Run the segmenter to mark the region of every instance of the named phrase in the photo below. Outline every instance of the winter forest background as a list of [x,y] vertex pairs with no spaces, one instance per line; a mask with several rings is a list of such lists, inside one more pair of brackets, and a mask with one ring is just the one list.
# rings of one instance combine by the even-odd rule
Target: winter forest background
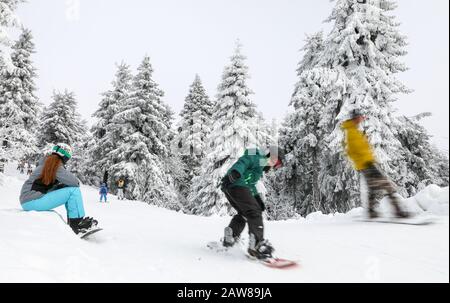
[[[430,184],[449,186],[448,154],[432,145],[431,135],[420,122],[430,113],[406,116],[396,110],[395,103],[401,94],[409,94],[413,90],[402,82],[399,76],[408,69],[403,60],[408,50],[407,37],[402,34],[400,24],[395,16],[396,0],[335,0],[329,16],[317,16],[325,20],[332,30],[307,34],[297,68],[297,82],[294,86],[288,114],[279,122],[266,120],[259,110],[248,80],[252,73],[247,64],[245,41],[237,40],[213,96],[208,93],[199,74],[193,69],[191,86],[187,87],[184,107],[180,113],[175,113],[153,75],[165,66],[154,68],[150,56],[143,53],[139,67],[134,71],[125,59],[116,64],[116,73],[111,75],[111,88],[101,93],[92,110],[93,124],[90,128],[79,112],[76,92],[63,88],[54,91],[51,102],[46,107],[36,94],[38,72],[33,63],[33,55],[38,52],[33,41],[33,29],[27,28],[16,14],[19,5],[28,5],[20,0],[0,0],[0,160],[11,161],[29,160],[35,162],[55,143],[64,141],[75,148],[74,158],[69,165],[83,183],[95,186],[106,180],[112,192],[116,193],[116,180],[126,178],[126,198],[196,215],[228,214],[231,210],[218,186],[220,180],[233,162],[241,156],[246,148],[257,147],[264,149],[276,143],[288,153],[286,165],[280,170],[267,175],[261,186],[268,209],[268,219],[281,220],[320,211],[325,213],[345,212],[361,204],[359,178],[343,153],[343,135],[340,125],[354,108],[360,109],[368,118],[363,127],[374,147],[382,168],[395,183],[403,197],[411,196]],[[21,32],[15,41],[9,33],[14,30]],[[441,126],[448,127],[448,121]]]

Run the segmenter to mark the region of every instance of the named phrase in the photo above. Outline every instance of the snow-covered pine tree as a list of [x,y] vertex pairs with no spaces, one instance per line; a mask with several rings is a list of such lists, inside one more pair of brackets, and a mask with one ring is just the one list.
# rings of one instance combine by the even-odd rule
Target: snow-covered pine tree
[[90,158],[89,147],[89,143],[92,139],[92,135],[86,131],[88,127],[87,126],[87,120],[81,120],[80,123],[82,127],[83,131],[79,135],[79,139],[72,144],[73,152],[72,159],[68,163],[68,167],[72,173],[74,173],[82,183],[87,184],[93,184],[92,179],[92,170]]
[[180,113],[181,119],[180,123],[179,123],[177,139],[180,152],[184,155],[197,158],[200,158],[204,156],[206,144],[206,139],[209,134],[213,108],[213,104],[210,100],[202,83],[200,78],[197,74],[195,79],[190,87],[189,92],[186,98],[182,112]]
[[329,111],[335,108],[345,90],[345,76],[326,67],[320,67],[319,63],[324,49],[324,41],[322,31],[307,37],[303,49],[304,55],[298,66],[297,72],[298,80],[290,104],[293,110],[285,119],[280,130],[279,143],[285,150],[287,154],[284,167],[269,175],[268,181],[270,188],[268,202],[269,209],[272,208],[277,211],[267,211],[271,220],[280,218],[280,209],[284,208],[286,212],[292,214],[296,212],[304,216],[315,211],[328,211],[334,207],[330,204],[324,203],[324,194],[320,186],[320,173],[322,165],[323,151],[327,149],[325,138],[332,129],[330,119],[334,113]]
[[17,8],[18,4],[24,2],[24,0],[0,0],[0,67],[5,68],[11,71],[14,67],[10,55],[10,51],[11,41],[8,34],[8,29],[13,28],[18,28],[21,26],[21,22],[14,12]]
[[[104,174],[114,162],[113,155],[109,153],[116,148],[120,137],[120,133],[115,132],[113,121],[116,114],[121,111],[121,107],[123,107],[130,96],[133,76],[129,66],[123,62],[117,66],[117,70],[114,81],[112,83],[112,89],[107,91],[102,94],[103,97],[99,105],[99,109],[92,115],[97,119],[91,130],[93,136],[88,146],[90,156],[88,160],[90,164],[87,168],[91,172],[87,175],[91,176],[94,185],[98,186],[102,180]],[[115,180],[109,180],[109,188],[115,191]]]
[[36,136],[38,124],[38,116],[41,111],[41,106],[35,94],[36,89],[35,85],[36,71],[30,56],[34,53],[34,46],[31,31],[24,29],[21,34],[18,40],[12,47],[11,60],[13,67],[12,69],[2,69],[0,76],[0,127],[2,130],[2,146],[6,153],[11,155],[16,161],[24,156],[30,157],[38,153]]
[[164,161],[170,156],[169,144],[172,133],[168,127],[170,123],[170,112],[168,106],[162,102],[163,92],[152,78],[153,72],[149,57],[146,56],[138,69],[138,73],[133,80],[132,91],[124,105],[119,108],[119,112],[114,116],[108,128],[116,142],[116,148],[108,153],[107,157],[111,159],[110,175],[116,180],[123,176],[126,180],[127,184],[126,196],[131,199],[140,199],[148,203],[173,209],[179,208],[172,178],[168,172]]
[[[322,30],[318,32],[311,35],[307,35],[305,40],[305,44],[301,50],[304,54],[302,59],[299,63],[297,69],[297,76],[300,77],[303,72],[310,70],[316,67],[319,63],[322,55],[325,48],[324,41],[324,34]],[[298,88],[299,88],[296,84],[295,90],[293,95],[295,95]]]
[[181,119],[178,126],[178,132],[174,141],[175,146],[174,151],[176,149],[185,169],[184,176],[185,181],[180,183],[180,192],[183,196],[187,197],[191,182],[194,177],[199,176],[201,163],[205,156],[206,148],[206,139],[210,132],[210,128],[213,108],[213,104],[210,100],[202,83],[200,78],[197,74],[194,81],[190,87],[189,92],[185,99],[184,107],[180,114]]
[[52,97],[53,101],[45,108],[41,117],[41,123],[39,127],[39,134],[40,148],[49,145],[47,144],[64,143],[71,145],[82,143],[86,133],[86,127],[83,123],[80,115],[77,110],[77,104],[74,93],[67,90],[63,92],[54,92]]
[[[406,70],[406,66],[399,59],[405,55],[406,37],[399,32],[399,25],[391,13],[396,7],[395,1],[386,0],[337,0],[332,13],[327,22],[334,22],[333,28],[325,43],[324,56],[321,57],[321,65],[342,74],[348,79],[348,89],[336,108],[333,115],[329,117],[334,129],[325,141],[330,148],[328,155],[321,160],[324,166],[320,173],[321,187],[328,194],[325,198],[325,203],[330,205],[337,203],[332,209],[336,211],[346,211],[355,206],[360,204],[358,192],[358,178],[346,161],[343,150],[343,134],[339,124],[348,117],[348,113],[354,109],[358,109],[368,118],[363,127],[374,149],[382,168],[393,180],[398,186],[399,191],[402,195],[406,194],[405,184],[406,166],[403,156],[401,143],[396,137],[392,103],[396,101],[398,94],[411,92],[396,78],[397,74]],[[330,114],[334,110],[325,110]]]
[[238,41],[235,52],[231,59],[230,65],[226,66],[222,76],[222,81],[218,88],[217,100],[214,107],[211,132],[207,140],[208,153],[202,164],[200,176],[193,179],[189,199],[189,203],[194,214],[208,215],[215,214],[224,215],[230,213],[231,209],[219,187],[220,181],[230,167],[244,152],[248,148],[261,146],[257,139],[256,133],[258,117],[256,106],[250,99],[250,95],[253,93],[247,85],[248,73],[248,68],[245,63],[245,57],[241,51],[241,46]]
[[269,180],[272,189],[269,193],[269,203],[275,203],[281,198],[286,207],[296,209],[298,213],[304,214],[320,210],[320,194],[317,189],[316,183],[312,182],[316,177],[318,157],[319,140],[317,132],[324,131],[318,128],[324,106],[323,99],[318,96],[320,89],[319,76],[312,73],[307,75],[317,64],[323,50],[323,33],[321,32],[306,37],[305,46],[301,49],[304,53],[303,58],[298,65],[297,72],[299,80],[296,85],[290,105],[294,108],[294,112],[288,114],[280,130],[280,144],[290,156],[282,169],[270,175]]
[[403,147],[402,151],[408,167],[407,183],[405,185],[410,195],[414,195],[428,185],[435,184],[443,187],[448,186],[448,179],[449,175],[448,170],[448,158],[442,156],[436,148],[431,145],[431,137],[425,128],[420,123],[421,119],[431,116],[431,113],[423,113],[413,117],[399,117],[397,125],[397,135]]
[[265,119],[262,112],[257,112],[256,119],[256,124],[254,134],[255,132],[255,142],[256,142],[262,147],[268,147],[272,145],[276,145],[277,143],[276,138],[278,137],[277,134],[273,134],[271,133],[275,130],[272,128],[274,125],[269,125]]
[[[449,154],[447,149],[447,151],[439,149],[436,147],[434,147],[435,153],[434,153],[436,172],[437,170],[437,179],[438,177],[436,184],[441,186],[448,187],[449,185]],[[442,183],[438,183],[442,181]]]
[[293,186],[287,190],[294,193],[295,206],[299,214],[306,215],[315,211],[329,212],[337,209],[334,204],[324,199],[327,194],[320,185],[320,174],[323,167],[323,158],[328,150],[326,138],[330,131],[330,117],[333,113],[329,108],[335,108],[345,91],[345,79],[342,75],[327,68],[316,67],[303,71],[299,76],[299,81],[296,86],[295,93],[292,98],[291,105],[295,109],[287,121],[291,123],[284,133],[288,135],[280,139],[282,146],[286,145],[289,155],[285,168],[288,171],[292,170],[295,175],[289,175],[285,184]]

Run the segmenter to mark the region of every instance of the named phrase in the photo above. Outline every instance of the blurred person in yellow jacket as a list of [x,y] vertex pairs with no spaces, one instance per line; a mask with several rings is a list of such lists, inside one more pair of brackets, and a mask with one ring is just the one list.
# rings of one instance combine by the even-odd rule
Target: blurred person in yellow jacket
[[377,162],[372,148],[365,134],[361,131],[359,129],[360,124],[366,119],[359,111],[356,110],[351,113],[350,119],[344,122],[342,126],[346,136],[346,151],[347,155],[353,163],[356,170],[362,173],[366,181],[368,189],[368,217],[373,219],[379,217],[379,214],[375,211],[376,201],[376,196],[378,192],[385,192],[388,196],[395,211],[395,215],[399,218],[407,218],[411,216],[400,207],[399,201],[396,195],[396,189],[392,183],[380,170],[377,166]]

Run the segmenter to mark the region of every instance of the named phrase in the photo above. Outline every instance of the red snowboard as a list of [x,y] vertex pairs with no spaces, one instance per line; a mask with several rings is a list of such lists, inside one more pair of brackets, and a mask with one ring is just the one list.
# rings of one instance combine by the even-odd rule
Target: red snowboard
[[299,267],[299,266],[298,262],[291,260],[284,259],[280,258],[272,258],[265,260],[258,260],[253,257],[247,255],[247,257],[260,263],[268,267],[278,269],[291,269]]

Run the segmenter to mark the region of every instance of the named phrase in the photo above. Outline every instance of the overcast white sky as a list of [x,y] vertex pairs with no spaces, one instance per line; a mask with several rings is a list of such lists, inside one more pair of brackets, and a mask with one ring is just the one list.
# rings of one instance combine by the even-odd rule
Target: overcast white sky
[[[166,94],[165,99],[178,114],[196,72],[200,75],[210,96],[214,97],[224,67],[232,53],[235,39],[241,38],[252,78],[249,83],[255,94],[253,100],[267,119],[277,118],[280,122],[286,112],[296,79],[296,69],[305,35],[323,29],[327,31],[331,25],[322,23],[329,15],[334,4],[326,0],[80,0],[29,0],[17,10],[23,24],[33,30],[37,51],[33,58],[39,74],[38,95],[44,104],[50,103],[53,89],[71,89],[77,94],[81,115],[92,123],[91,116],[101,99],[100,93],[109,89],[116,69],[114,64],[123,60],[135,69],[146,53],[150,56],[155,70],[154,77]],[[448,151],[449,98],[449,0],[398,0],[399,8],[395,13],[402,24],[401,31],[409,37],[408,55],[404,60],[411,69],[400,77],[415,93],[402,97],[396,106],[401,114],[412,115],[425,111],[432,112],[435,116],[426,119],[423,123],[435,137],[435,143]]]

